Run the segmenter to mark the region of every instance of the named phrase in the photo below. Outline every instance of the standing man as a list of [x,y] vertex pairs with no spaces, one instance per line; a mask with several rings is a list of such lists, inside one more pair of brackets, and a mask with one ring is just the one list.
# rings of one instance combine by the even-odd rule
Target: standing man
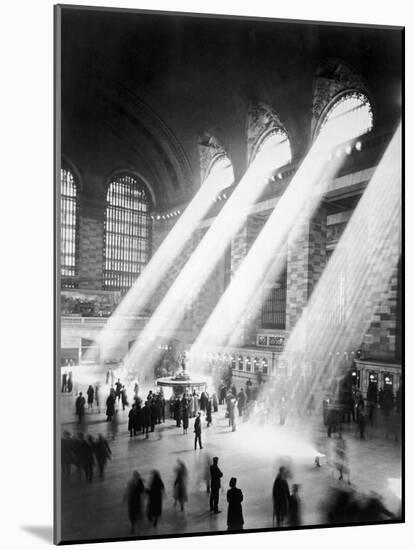
[[201,434],[201,429],[202,431],[201,424],[201,412],[199,411],[194,424],[194,432],[195,434],[194,447],[195,451],[197,448],[197,442],[199,442],[199,446],[201,450],[202,449]]
[[75,405],[76,410],[76,414],[78,417],[78,424],[82,424],[81,423],[83,419],[85,410],[84,411],[85,403],[85,399],[83,396],[82,392],[80,392],[79,395],[76,400]]
[[223,475],[221,471],[218,466],[218,457],[213,457],[213,463],[210,467],[211,481],[210,504],[210,510],[216,514],[222,512],[218,508],[219,494],[221,483],[220,479],[221,479]]

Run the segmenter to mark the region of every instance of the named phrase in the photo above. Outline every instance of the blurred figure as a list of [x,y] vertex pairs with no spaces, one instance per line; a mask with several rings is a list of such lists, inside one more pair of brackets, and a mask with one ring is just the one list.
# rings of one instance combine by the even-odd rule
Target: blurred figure
[[212,403],[211,399],[208,398],[207,402],[206,403],[206,415],[207,427],[210,427],[210,425],[212,422]]
[[94,447],[96,459],[98,465],[99,471],[99,475],[101,479],[104,479],[104,472],[107,461],[111,458],[111,451],[107,441],[100,433]]
[[358,425],[359,429],[360,439],[365,439],[366,418],[366,414],[364,408],[359,409],[358,420]]
[[94,390],[91,384],[89,386],[86,393],[87,393],[87,408],[88,412],[90,409],[92,413],[93,409],[94,395]]
[[180,460],[178,460],[178,465],[175,471],[174,492],[174,505],[176,506],[177,502],[181,503],[180,504],[181,511],[184,511],[184,504],[188,499],[187,486],[188,474],[187,469],[184,463]]
[[106,410],[107,422],[111,421],[115,414],[115,392],[113,388],[110,388],[110,393],[106,401]]
[[214,413],[218,412],[218,399],[215,391],[212,395],[212,401],[213,411]]
[[76,410],[76,414],[78,417],[78,424],[81,424],[84,416],[85,410],[84,411],[85,403],[85,399],[83,396],[82,392],[80,392],[79,395],[76,400],[75,405]]
[[139,387],[139,386],[138,382],[135,382],[134,387],[134,399],[138,399]]
[[238,413],[240,417],[242,416],[245,405],[246,397],[243,388],[241,388],[240,392],[239,392],[237,397],[238,397],[237,405],[238,409]]
[[218,466],[218,457],[214,457],[212,465],[210,467],[211,486],[210,497],[210,510],[217,514],[221,512],[218,508],[219,497],[219,493],[221,485],[221,479],[223,475],[221,471]]
[[100,394],[101,390],[99,381],[96,385],[95,388],[95,398],[96,406],[98,414],[100,413],[100,401],[101,403]]
[[130,438],[131,438],[136,435],[136,405],[137,404],[133,403],[129,412],[128,417],[128,430],[130,434]]
[[62,381],[61,392],[63,393],[67,391],[67,374],[65,371],[62,376]]
[[73,442],[71,436],[69,432],[65,430],[62,437],[61,442],[61,457],[62,473],[65,478],[69,479],[71,471],[71,467],[73,447]]
[[124,385],[123,385],[121,389],[121,400],[123,411],[124,411],[126,406],[128,406],[128,403],[126,389]]
[[243,516],[242,507],[243,495],[241,490],[236,487],[237,479],[232,477],[229,483],[230,488],[227,492],[228,512],[227,517],[227,521],[228,531],[239,530],[243,529],[244,520]]
[[142,519],[142,496],[144,492],[144,485],[142,480],[138,472],[134,470],[132,478],[128,483],[126,493],[124,498],[127,500],[128,510],[128,515],[131,526],[131,534],[133,534],[135,529],[136,523]]
[[116,383],[115,386],[115,394],[116,398],[118,401],[119,402],[121,397],[121,393],[122,385],[119,378],[118,378]]
[[232,429],[232,433],[236,431],[236,414],[237,402],[235,398],[232,398],[229,403],[229,423]]
[[341,429],[337,439],[335,442],[335,466],[339,474],[339,480],[343,480],[343,474],[347,475],[348,481],[350,484],[350,475],[348,463],[347,449],[346,442],[344,438]]
[[288,516],[289,520],[289,524],[292,526],[296,526],[301,525],[301,503],[299,495],[299,484],[292,484],[292,493],[289,498],[289,512]]
[[284,425],[286,420],[287,412],[287,406],[286,402],[285,397],[281,397],[280,406],[280,425]]
[[87,481],[91,482],[93,478],[94,454],[94,441],[92,436],[88,435],[87,439],[83,438],[82,442],[81,453],[81,462],[85,475]]
[[379,494],[375,492],[371,492],[370,495],[362,507],[361,516],[361,521],[370,522],[383,521],[381,520],[391,519],[395,518],[394,514],[389,511],[384,505]]
[[196,418],[194,425],[194,431],[195,435],[194,444],[194,448],[196,451],[197,447],[197,443],[199,443],[199,448],[202,449],[201,432],[202,432],[201,419],[201,412],[199,411]]
[[277,527],[281,526],[288,513],[289,501],[290,496],[288,484],[286,480],[286,471],[283,466],[279,468],[279,472],[274,482],[272,494],[273,500],[273,521],[276,520]]
[[72,371],[69,371],[68,375],[67,384],[67,392],[71,393],[73,388]]
[[190,399],[187,398],[186,394],[184,394],[182,400],[182,410],[183,430],[183,434],[187,434],[187,432],[189,424],[189,405]]
[[149,520],[153,522],[153,526],[156,527],[159,519],[162,513],[162,501],[164,489],[164,485],[162,481],[159,473],[157,470],[153,470],[153,475],[150,487],[147,491],[149,496],[148,497],[148,501],[147,516]]

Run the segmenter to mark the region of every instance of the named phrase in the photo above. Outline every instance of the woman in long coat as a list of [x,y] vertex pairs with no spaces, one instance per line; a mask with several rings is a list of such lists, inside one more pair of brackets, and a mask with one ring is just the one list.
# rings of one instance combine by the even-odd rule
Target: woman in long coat
[[228,530],[242,530],[244,522],[242,507],[243,496],[242,491],[236,487],[237,478],[232,477],[229,483],[230,488],[227,492],[228,510],[227,518],[227,522]]
[[289,500],[290,494],[288,484],[285,478],[286,476],[286,472],[284,467],[280,467],[278,476],[275,480],[272,493],[273,497],[273,515],[276,519],[277,527],[280,527],[286,517],[288,513]]
[[180,459],[178,462],[178,466],[176,469],[176,475],[174,485],[174,495],[175,507],[178,500],[179,504],[180,502],[181,511],[184,511],[184,503],[188,501],[187,486],[187,479],[188,475],[186,466]]
[[153,526],[156,527],[158,520],[162,513],[162,501],[164,489],[164,485],[162,481],[159,473],[157,470],[153,470],[153,475],[150,487],[147,491],[149,496],[148,497],[148,503],[147,516],[149,520],[153,522]]

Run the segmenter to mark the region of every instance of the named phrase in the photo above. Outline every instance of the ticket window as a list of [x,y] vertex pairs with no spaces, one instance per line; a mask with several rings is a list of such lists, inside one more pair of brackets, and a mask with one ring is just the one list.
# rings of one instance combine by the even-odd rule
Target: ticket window
[[369,375],[368,387],[367,392],[367,399],[376,403],[377,402],[378,390],[378,374],[374,372],[370,372]]
[[356,369],[352,369],[351,374],[352,386],[353,386],[358,389],[360,388],[360,371],[359,371]]
[[392,392],[393,394],[393,375],[388,373],[384,373],[383,378],[383,387],[385,392]]

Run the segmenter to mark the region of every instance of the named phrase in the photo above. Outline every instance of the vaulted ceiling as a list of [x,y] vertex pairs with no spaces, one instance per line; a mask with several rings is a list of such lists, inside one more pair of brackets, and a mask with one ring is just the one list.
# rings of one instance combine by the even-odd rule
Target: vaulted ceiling
[[247,159],[246,122],[249,103],[253,100],[264,102],[278,113],[290,136],[294,156],[300,155],[309,145],[314,78],[320,65],[330,58],[338,58],[352,67],[365,83],[373,103],[377,125],[392,124],[400,115],[402,67],[400,30],[363,27],[301,24],[293,22],[153,14],[147,12],[98,10],[66,7],[62,11],[61,25],[62,153],[73,162],[81,174],[85,193],[92,196],[103,192],[109,176],[117,170],[128,169],[142,175],[153,187],[158,208],[172,206],[189,199],[200,184],[198,139],[204,131],[214,135],[226,149],[234,165],[237,179],[245,171]]

